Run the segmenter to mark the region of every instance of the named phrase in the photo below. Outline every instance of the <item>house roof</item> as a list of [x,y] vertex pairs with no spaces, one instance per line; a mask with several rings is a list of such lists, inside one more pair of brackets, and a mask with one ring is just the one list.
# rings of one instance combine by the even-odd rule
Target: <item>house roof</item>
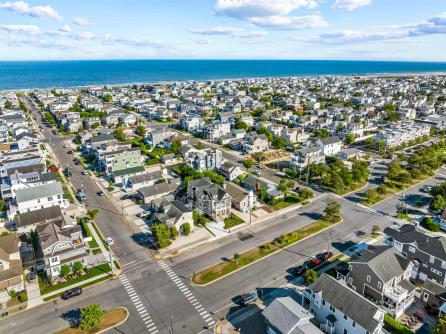
[[380,323],[374,318],[376,313],[380,308],[356,292],[344,285],[339,281],[332,277],[324,273],[316,282],[309,287],[309,289],[316,293],[322,292],[322,298],[344,314],[360,325],[369,332],[373,333]]
[[130,177],[130,181],[134,184],[136,184],[150,181],[154,181],[158,180],[162,178],[162,174],[161,171],[156,171],[152,172],[148,172],[141,174],[135,175]]
[[339,142],[340,142],[340,140],[338,136],[333,136],[329,137],[323,138],[320,139],[323,144],[326,145],[333,144]]
[[19,189],[16,192],[16,199],[17,203],[28,201],[51,196],[63,194],[63,190],[61,185],[58,181],[53,183],[49,183],[36,186],[31,188]]
[[383,281],[385,283],[391,280],[395,277],[400,276],[404,273],[410,263],[410,260],[406,259],[396,250],[391,246],[369,246],[369,247],[351,258],[350,263],[366,263]]
[[138,193],[145,197],[156,195],[166,194],[172,192],[177,189],[178,185],[174,183],[162,183],[158,184],[155,184],[151,186],[143,187],[139,189],[138,188]]
[[387,227],[384,231],[384,233],[392,237],[396,240],[402,243],[413,244],[420,250],[436,257],[446,262],[446,238],[442,236],[438,237],[433,237],[428,235],[424,233],[413,225],[404,225],[398,230],[393,228]]
[[423,282],[422,287],[426,290],[442,298],[442,299],[446,299],[446,288],[436,282],[429,279],[428,279]]
[[34,164],[23,166],[14,167],[10,168],[7,169],[8,176],[16,173],[16,172],[20,174],[24,174],[33,172],[37,172],[42,173],[46,170],[46,166],[42,163],[37,163],[39,164]]
[[59,241],[72,241],[72,234],[81,232],[81,227],[78,225],[74,225],[70,226],[62,219],[59,220],[57,220],[41,224],[36,227],[36,232],[38,236],[42,249],[45,249],[50,246]]
[[118,177],[122,176],[135,174],[144,172],[145,170],[144,166],[140,165],[142,166],[137,166],[114,171],[112,173],[114,177]]
[[[322,333],[313,323],[309,323],[309,319],[313,317],[311,313],[298,303],[288,296],[286,297],[281,297],[274,300],[261,314],[267,319],[269,325],[270,325],[280,333],[287,334],[317,334]],[[299,322],[303,322],[300,325]]]
[[235,184],[227,181],[225,190],[231,197],[233,199],[236,201],[240,201],[244,199],[248,196],[249,192],[247,191]]
[[61,210],[59,206],[50,207],[23,213],[19,213],[15,216],[14,221],[17,227],[25,227],[31,225],[43,223],[43,222],[62,218],[62,214]]
[[19,247],[18,246],[19,242],[18,238],[16,234],[7,234],[9,235],[0,236],[0,258],[9,262],[10,260],[10,255],[19,251]]

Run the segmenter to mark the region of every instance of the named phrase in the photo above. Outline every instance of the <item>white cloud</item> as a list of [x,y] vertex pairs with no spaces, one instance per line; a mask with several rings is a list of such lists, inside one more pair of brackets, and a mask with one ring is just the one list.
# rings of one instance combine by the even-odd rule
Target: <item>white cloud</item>
[[40,31],[38,27],[34,25],[18,25],[14,24],[6,25],[2,24],[4,25],[0,25],[0,30],[1,30],[14,33],[19,33],[33,36],[37,35],[41,32]]
[[25,15],[33,17],[45,18],[49,18],[60,21],[62,18],[57,11],[50,6],[49,5],[45,6],[36,6],[32,7],[27,3],[23,1],[17,1],[13,2],[7,1],[9,2],[0,3],[0,7],[21,15]]
[[252,38],[264,36],[268,33],[265,31],[247,31],[241,28],[233,27],[217,26],[219,27],[207,28],[192,28],[188,31],[194,34],[205,35],[226,35],[234,37],[245,38]]
[[293,12],[301,8],[308,9],[314,9],[319,6],[316,0],[284,0],[280,1],[276,0],[217,0],[215,7],[217,13],[231,17],[247,21],[255,25],[262,27],[266,27],[276,29],[292,30],[311,28],[320,28],[328,25],[324,18],[319,15],[303,15],[305,16],[289,15]]
[[63,33],[70,33],[72,32],[72,28],[68,25],[65,25],[61,28],[59,28],[59,31]]
[[372,4],[372,0],[336,0],[334,4],[333,3],[332,8],[343,9],[350,11],[354,10],[358,8],[368,6]]
[[294,30],[312,28],[320,28],[328,26],[328,24],[322,16],[318,15],[308,15],[304,16],[272,16],[261,18],[252,18],[251,22],[259,26],[264,27],[279,29],[290,29]]
[[85,26],[90,25],[90,22],[86,19],[82,17],[76,17],[75,19],[74,17],[73,23],[75,23],[77,25],[81,26]]
[[209,45],[214,43],[214,41],[212,39],[204,37],[205,38],[197,38],[192,40],[197,44],[204,45]]

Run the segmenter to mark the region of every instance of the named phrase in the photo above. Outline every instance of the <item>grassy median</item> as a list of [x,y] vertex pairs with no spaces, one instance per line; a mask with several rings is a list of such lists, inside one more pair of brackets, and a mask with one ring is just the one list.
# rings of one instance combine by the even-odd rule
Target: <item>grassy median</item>
[[223,262],[218,263],[193,275],[192,280],[195,284],[201,285],[209,283],[249,264],[259,260],[270,254],[274,253],[318,232],[319,232],[339,222],[341,218],[337,218],[332,220],[318,220],[304,227],[279,237],[271,241],[242,253],[236,254],[231,258]]

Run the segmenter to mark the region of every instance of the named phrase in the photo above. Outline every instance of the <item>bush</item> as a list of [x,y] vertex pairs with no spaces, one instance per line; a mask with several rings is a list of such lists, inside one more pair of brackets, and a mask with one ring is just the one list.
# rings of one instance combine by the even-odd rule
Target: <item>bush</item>
[[307,270],[304,275],[305,282],[308,286],[309,285],[317,281],[318,277],[318,273],[314,270],[310,269],[311,270]]
[[183,234],[187,236],[188,235],[189,235],[191,230],[190,225],[189,223],[184,223],[182,226],[182,228]]
[[101,320],[106,311],[101,308],[99,304],[92,304],[85,307],[80,310],[81,319],[80,324],[80,328],[85,330],[93,327],[98,324]]
[[391,333],[392,334],[414,334],[414,332],[412,331],[406,326],[392,317],[386,313],[385,312],[384,319],[384,329]]
[[421,222],[421,226],[430,231],[435,232],[439,232],[440,228],[438,223],[434,222],[430,217],[424,217]]
[[170,229],[171,238],[174,240],[178,237],[178,231],[176,227],[174,226],[173,225]]

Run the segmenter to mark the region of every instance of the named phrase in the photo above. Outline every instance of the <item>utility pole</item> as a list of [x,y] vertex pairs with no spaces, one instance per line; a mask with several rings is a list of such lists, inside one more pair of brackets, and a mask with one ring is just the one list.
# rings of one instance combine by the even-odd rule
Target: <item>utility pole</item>
[[113,264],[112,251],[110,245],[109,248],[109,257],[111,272],[113,278],[114,275],[114,269]]
[[170,324],[170,328],[169,332],[170,334],[174,334],[173,325],[173,314],[171,314]]

